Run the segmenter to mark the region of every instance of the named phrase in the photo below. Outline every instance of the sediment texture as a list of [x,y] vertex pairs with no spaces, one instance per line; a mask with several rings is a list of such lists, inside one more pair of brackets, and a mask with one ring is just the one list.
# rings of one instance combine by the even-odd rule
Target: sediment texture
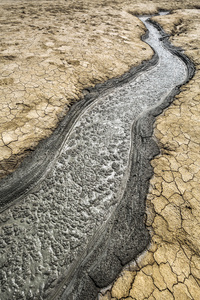
[[192,80],[181,88],[181,92],[175,99],[172,105],[157,119],[154,131],[161,149],[161,155],[151,162],[154,169],[154,176],[150,182],[150,187],[147,199],[147,225],[151,233],[152,239],[149,249],[125,270],[114,283],[111,289],[98,296],[100,300],[120,299],[175,299],[179,300],[186,299],[199,299],[200,295],[200,245],[199,241],[200,227],[200,196],[199,192],[200,170],[200,142],[199,138],[200,92],[200,77],[199,62],[200,14],[199,10],[185,10],[183,11],[176,11],[171,15],[163,17],[157,17],[153,19],[163,25],[166,32],[173,35],[171,39],[174,45],[184,47],[186,54],[194,61],[196,68],[196,72]]
[[[125,1],[111,1],[103,10],[101,18],[99,8],[105,5],[104,1],[99,2],[93,1],[94,6],[92,11],[90,1],[76,1],[76,5],[71,7],[65,11],[61,24],[65,22],[65,15],[70,14],[71,22],[68,28],[71,33],[75,22],[78,22],[70,41],[72,48],[63,49],[62,46],[70,46],[64,42],[62,34],[58,33],[58,43],[53,38],[56,34],[58,17],[64,10],[62,0],[53,5],[51,1],[46,2],[48,9],[38,5],[38,2],[21,5],[22,1],[15,1],[14,6],[8,5],[8,1],[0,1],[6,5],[2,8],[2,23],[1,32],[4,42],[1,46],[1,66],[5,69],[0,81],[3,91],[8,90],[5,96],[1,97],[2,109],[5,108],[2,117],[1,161],[1,177],[14,170],[26,152],[34,148],[40,139],[49,135],[73,101],[81,95],[81,89],[122,73],[129,68],[129,59],[124,60],[127,47],[126,39],[122,38],[120,44],[125,46],[115,62],[116,66],[109,72],[105,66],[103,70],[95,65],[100,75],[95,75],[94,80],[86,76],[86,82],[80,84],[77,76],[74,81],[69,83],[69,89],[62,83],[74,74],[84,73],[88,66],[79,67],[86,61],[73,53],[77,51],[73,41],[80,46],[78,53],[83,47],[87,30],[77,20],[82,20],[83,11],[87,23],[95,28],[95,39],[91,34],[91,38],[87,45],[87,50],[90,44],[94,45],[102,33],[95,26],[97,11],[100,22],[108,18],[108,11],[112,15],[107,29],[102,34],[109,32],[109,27],[113,28],[109,37],[103,40],[101,50],[109,49],[114,42],[113,35],[121,33],[122,26],[112,27],[115,21],[121,24],[121,18],[125,19],[128,14],[115,15],[116,10],[134,13],[149,13],[156,12],[159,7],[165,9],[186,7],[191,8],[198,7],[200,1],[187,1],[175,3],[168,1],[155,1],[147,6],[144,0],[142,4]],[[198,134],[199,122],[199,43],[199,10],[176,11],[172,16],[157,19],[164,27],[167,32],[174,34],[173,43],[187,49],[187,53],[194,61],[197,69],[194,79],[184,87],[171,108],[157,121],[155,130],[157,138],[161,141],[162,156],[152,162],[155,172],[155,176],[152,180],[148,202],[148,217],[147,224],[152,233],[152,244],[147,252],[137,261],[137,265],[132,264],[114,284],[113,289],[99,298],[106,299],[199,299],[199,246],[198,242],[199,222],[199,196],[198,192],[199,172],[199,143]],[[131,17],[131,21],[123,24],[126,28],[126,32],[122,32],[124,36],[130,38],[132,59],[136,59],[135,42],[144,29],[139,21]],[[19,242],[20,252],[24,256],[19,259],[24,261],[23,266],[29,277],[31,258]],[[152,53],[146,49],[141,51],[144,44],[138,41],[141,60],[151,57]],[[139,31],[132,37],[132,30],[128,27],[131,23],[139,25]],[[6,230],[6,244],[10,243],[10,236],[12,229],[8,226]],[[65,73],[70,68],[69,76],[59,79],[64,67]],[[39,52],[43,53],[44,57],[48,61],[38,60]],[[47,13],[48,19],[42,18],[38,10],[43,9],[43,17]],[[48,95],[42,93],[44,85],[48,88]],[[21,214],[30,216],[29,210],[24,210]],[[18,278],[18,285],[23,287],[23,280]],[[2,219],[5,223],[10,218],[9,214]],[[28,82],[25,81],[28,71],[31,75]],[[8,256],[8,262],[12,264],[13,256]],[[45,35],[44,44],[40,45],[39,42]],[[51,60],[55,53],[59,61]],[[13,254],[18,253],[16,247],[12,247]],[[93,58],[96,47],[92,48],[94,52],[88,57]],[[104,57],[99,59],[99,66],[104,61]],[[36,247],[26,240],[31,249]],[[25,52],[26,47],[31,50],[32,54]],[[59,85],[63,87],[63,92],[57,89]],[[44,33],[37,40],[38,32]],[[123,67],[118,67],[118,60],[122,63]],[[33,99],[28,99],[30,94],[35,95]],[[21,36],[24,27],[25,39]],[[21,62],[20,53],[25,53]],[[1,273],[4,287],[4,273]],[[38,68],[46,73],[38,73]],[[53,282],[56,277],[52,277],[49,281]],[[88,10],[89,6],[92,12],[90,16]],[[29,65],[37,69],[36,73]],[[69,50],[70,56],[65,60]],[[78,31],[80,36],[75,37]],[[18,230],[14,233],[17,237]],[[24,296],[19,292],[19,297]],[[31,41],[29,34],[33,37]],[[88,58],[86,62],[91,63]]]
[[[27,196],[21,196],[20,200],[1,214],[2,224],[2,263],[3,289],[1,295],[2,299],[11,298],[47,298],[57,286],[60,280],[74,268],[79,269],[76,261],[82,261],[83,252],[87,250],[88,255],[98,245],[93,241],[95,234],[99,232],[101,225],[110,219],[112,213],[115,223],[104,225],[107,231],[112,230],[109,239],[105,239],[105,243],[110,245],[87,266],[87,271],[98,287],[109,283],[109,277],[114,277],[123,265],[133,257],[128,249],[124,249],[124,225],[129,231],[135,245],[134,256],[143,250],[148,241],[148,234],[144,227],[143,219],[144,209],[144,197],[149,176],[147,171],[150,157],[158,150],[154,142],[145,135],[146,148],[144,152],[146,161],[137,156],[134,161],[135,151],[142,152],[142,148],[132,143],[136,138],[132,132],[133,123],[137,120],[139,115],[152,107],[165,103],[166,98],[176,86],[182,84],[186,79],[187,72],[185,64],[178,57],[173,55],[164,47],[156,28],[147,23],[146,25],[150,31],[149,36],[146,40],[155,50],[159,57],[157,64],[148,70],[144,71],[122,86],[108,91],[105,95],[98,98],[84,111],[80,115],[70,130],[63,135],[64,142],[54,163],[50,165],[45,177]],[[79,288],[86,279],[82,276],[74,280],[76,288],[62,299],[87,299],[87,294]],[[109,251],[111,255],[107,261],[108,268],[102,270],[102,255],[106,256]],[[140,184],[135,186],[135,192],[130,189],[134,182],[134,176]],[[119,212],[124,215],[123,226],[120,221]],[[128,216],[125,212],[129,206]],[[121,237],[116,233],[121,231]],[[138,190],[139,197],[135,198]],[[122,246],[117,248],[116,243]],[[115,209],[118,203],[117,212]]]

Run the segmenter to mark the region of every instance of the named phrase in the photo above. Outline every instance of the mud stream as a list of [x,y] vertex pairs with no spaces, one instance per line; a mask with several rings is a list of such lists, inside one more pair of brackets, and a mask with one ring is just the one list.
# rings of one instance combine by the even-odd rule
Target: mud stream
[[[110,89],[107,93],[99,97],[88,107],[82,111],[69,132],[67,132],[57,158],[52,163],[46,172],[45,178],[33,189],[28,194],[1,213],[1,289],[0,296],[1,300],[14,299],[55,299],[57,287],[63,286],[62,281],[65,280],[65,288],[70,284],[70,277],[67,283],[64,276],[71,273],[71,279],[81,262],[85,252],[90,253],[91,242],[102,226],[106,224],[121,202],[130,173],[131,158],[134,151],[132,127],[134,123],[145,111],[163,102],[175,87],[180,85],[187,79],[187,68],[184,62],[165,48],[160,34],[156,28],[143,17],[142,19],[149,31],[149,35],[146,41],[160,57],[155,66],[148,67],[146,71],[138,73],[131,81],[120,87]],[[64,293],[63,299],[87,299],[80,293],[72,293],[69,288],[68,294]]]

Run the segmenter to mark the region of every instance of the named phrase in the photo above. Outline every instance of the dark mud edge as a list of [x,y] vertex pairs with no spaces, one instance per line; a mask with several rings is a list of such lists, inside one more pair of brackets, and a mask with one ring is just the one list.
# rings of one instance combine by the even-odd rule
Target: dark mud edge
[[[180,92],[180,86],[177,86],[168,96],[163,103],[150,109],[142,114],[133,125],[132,132],[133,142],[132,162],[130,170],[130,174],[124,194],[118,206],[112,216],[108,221],[99,231],[90,243],[80,259],[76,263],[70,273],[61,279],[60,282],[46,299],[53,300],[59,299],[66,300],[92,300],[96,298],[100,289],[109,285],[116,277],[125,265],[137,257],[140,253],[146,249],[150,241],[150,235],[144,224],[146,195],[148,193],[149,181],[153,174],[153,170],[150,163],[151,159],[160,153],[159,148],[153,137],[153,125],[157,116],[162,113],[164,109],[168,107],[173,100],[174,96]],[[159,57],[155,54],[151,60],[143,62],[140,66],[133,68],[127,73],[119,78],[112,79],[87,90],[87,95],[80,101],[74,104],[65,118],[54,132],[51,137],[41,142],[37,148],[21,165],[15,172],[0,182],[1,186],[0,193],[0,209],[4,210],[14,202],[18,201],[35,186],[36,186],[49,170],[52,163],[59,153],[64,138],[74,123],[78,115],[99,96],[131,80],[141,72],[145,71],[150,67],[156,64]],[[184,83],[188,82],[194,76],[195,68],[192,62],[182,53],[182,49],[174,47],[168,40],[168,36],[156,22],[150,21],[160,31],[164,43],[168,50],[179,57],[186,63],[188,70],[188,76]]]

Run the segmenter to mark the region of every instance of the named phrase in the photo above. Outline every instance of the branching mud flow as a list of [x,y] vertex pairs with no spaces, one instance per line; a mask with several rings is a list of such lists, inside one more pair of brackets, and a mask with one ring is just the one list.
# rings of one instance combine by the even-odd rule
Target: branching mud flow
[[[104,287],[111,283],[123,266],[146,248],[150,241],[149,234],[144,225],[145,197],[148,190],[148,180],[153,175],[149,160],[159,152],[158,147],[151,136],[154,118],[167,106],[178,91],[177,87],[188,80],[188,68],[181,58],[174,54],[172,47],[165,47],[163,43],[164,37],[144,16],[142,19],[149,31],[149,35],[145,40],[154,50],[156,54],[152,61],[147,63],[124,83],[111,87],[88,105],[84,107],[65,133],[62,144],[56,151],[55,157],[38,181],[23,193],[24,195],[12,194],[12,200],[2,192],[1,235],[1,286],[0,299],[77,299],[95,299],[100,288]],[[21,184],[26,181],[26,175],[20,179]],[[7,207],[6,196],[10,201]]]

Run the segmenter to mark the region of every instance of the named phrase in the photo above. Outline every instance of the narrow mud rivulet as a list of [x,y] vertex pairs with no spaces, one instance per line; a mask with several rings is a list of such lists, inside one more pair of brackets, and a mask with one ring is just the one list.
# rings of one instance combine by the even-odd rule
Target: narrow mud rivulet
[[[176,88],[187,80],[187,69],[182,60],[167,50],[163,45],[162,37],[156,28],[144,19],[145,24],[149,30],[149,36],[146,40],[154,49],[159,58],[155,57],[154,62],[155,66],[146,65],[146,69],[129,79],[128,82],[116,88],[114,86],[96,99],[80,113],[63,139],[62,147],[55,150],[56,158],[44,173],[43,179],[24,196],[20,196],[19,200],[2,212],[2,236],[4,243],[3,254],[4,290],[2,294],[2,300],[11,297],[38,297],[52,299],[62,294],[61,289],[65,284],[65,290],[62,299],[91,299],[95,297],[99,288],[105,286],[111,282],[124,265],[145,248],[149,241],[149,236],[143,222],[145,207],[145,198],[148,188],[148,181],[152,174],[149,161],[159,150],[151,137],[154,116],[160,113],[170,102],[174,94],[178,92]],[[130,239],[127,250],[124,243],[124,239]]]

